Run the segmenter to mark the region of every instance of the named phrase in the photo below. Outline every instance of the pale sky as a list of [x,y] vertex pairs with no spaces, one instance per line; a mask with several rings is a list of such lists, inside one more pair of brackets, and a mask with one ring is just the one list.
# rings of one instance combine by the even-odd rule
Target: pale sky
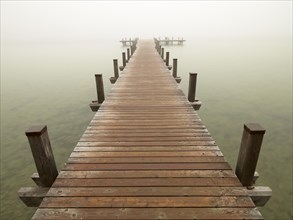
[[199,36],[207,37],[216,36],[241,36],[246,35],[254,37],[287,36],[292,36],[292,1],[1,1],[1,39],[8,40],[36,40],[93,39],[131,37],[150,38],[160,36],[188,37]]

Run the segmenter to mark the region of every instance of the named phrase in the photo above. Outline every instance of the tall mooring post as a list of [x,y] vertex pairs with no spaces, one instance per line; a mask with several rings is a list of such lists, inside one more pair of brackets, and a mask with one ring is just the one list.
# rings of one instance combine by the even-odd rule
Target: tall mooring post
[[29,207],[38,207],[41,203],[43,199],[46,195],[50,187],[51,187],[58,175],[58,172],[53,153],[51,145],[48,134],[47,127],[46,125],[35,125],[26,130],[25,133],[28,139],[38,173],[33,173],[32,178],[37,185],[36,187],[21,187],[18,193],[19,198]]
[[172,74],[177,83],[180,83],[181,81],[181,77],[178,77],[177,74],[177,58],[174,58],[173,61],[173,67]]
[[196,97],[196,89],[197,77],[197,73],[188,73],[190,74],[189,79],[188,97],[188,99],[190,103],[193,107],[195,110],[199,110],[200,106],[201,108],[201,103],[198,99],[194,98]]
[[121,71],[125,68],[126,64],[126,53],[124,52],[122,52],[122,66],[119,67],[120,71]]
[[265,129],[260,126],[259,124],[253,123],[247,123],[249,124],[244,124],[244,128],[242,136],[242,139],[240,147],[236,169],[236,174],[243,186],[248,186],[248,187],[253,185],[254,181],[253,181],[257,163],[262,142],[264,134],[265,134]]
[[269,200],[272,196],[272,189],[267,186],[254,186],[255,182],[258,177],[258,173],[256,171],[256,167],[264,134],[265,134],[265,129],[260,125],[256,123],[248,123],[243,125],[244,126],[237,163],[236,168],[236,174],[242,185],[247,187],[247,193],[255,204],[257,206],[264,206]]
[[166,58],[165,62],[167,67],[169,67],[169,59],[170,53],[168,52],[166,52]]
[[127,48],[127,62],[129,62],[130,58],[130,48]]
[[161,57],[164,61],[164,48],[161,48]]
[[28,129],[25,133],[28,139],[33,156],[37,170],[38,171],[40,184],[45,187],[50,187],[53,183],[58,175],[58,173],[53,154],[47,130],[47,126],[45,125],[40,125],[36,126],[33,126]]
[[113,85],[119,77],[118,62],[118,60],[117,59],[113,59],[114,74],[114,77],[110,77],[110,81]]
[[95,74],[96,87],[97,93],[97,100],[95,101],[91,101],[93,102],[89,104],[89,105],[93,112],[94,110],[94,112],[98,111],[99,108],[103,102],[105,98],[104,95],[104,90],[102,74]]

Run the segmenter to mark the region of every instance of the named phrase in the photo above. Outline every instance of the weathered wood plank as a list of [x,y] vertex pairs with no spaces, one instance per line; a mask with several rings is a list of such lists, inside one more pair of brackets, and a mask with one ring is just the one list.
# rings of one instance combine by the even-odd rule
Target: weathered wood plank
[[235,177],[234,171],[230,170],[143,170],[137,171],[133,170],[119,171],[87,171],[89,170],[83,171],[78,171],[76,170],[72,171],[68,171],[62,170],[58,177],[61,178],[162,178],[171,177],[175,178],[184,177],[188,178],[195,177]]
[[71,208],[105,208],[109,207],[124,208],[143,208],[141,207],[149,208],[162,207],[166,208],[185,207],[235,207],[254,207],[253,203],[249,197],[222,196],[218,197],[201,196],[193,197],[183,197],[177,196],[179,197],[113,197],[58,197],[48,197],[44,199],[40,207],[56,208],[60,207]]
[[238,179],[235,177],[227,177],[225,178],[143,178],[121,179],[92,179],[86,178],[82,180],[78,178],[62,179],[57,178],[53,185],[55,187],[74,187],[81,186],[79,187],[92,186],[136,186],[134,187],[143,186],[151,186],[155,187],[160,186],[231,186],[233,187],[238,186],[242,186]]
[[135,137],[117,137],[113,136],[113,137],[100,136],[93,134],[89,134],[91,135],[84,135],[80,138],[80,142],[90,142],[94,141],[107,142],[146,142],[150,143],[152,142],[171,141],[178,141],[176,142],[185,141],[213,141],[213,138],[209,136],[201,136],[201,135],[193,137],[174,137],[170,136],[162,137]]
[[71,157],[130,157],[128,158],[135,157],[172,157],[181,156],[186,157],[207,156],[215,156],[215,157],[219,156],[223,156],[222,152],[220,151],[189,151],[165,152],[161,151],[163,152],[72,152],[70,156]]
[[101,157],[70,157],[67,162],[68,163],[97,163],[95,164],[102,163],[121,163],[119,164],[126,163],[128,164],[133,163],[141,163],[145,164],[150,163],[182,163],[203,162],[207,163],[220,162],[227,162],[224,158],[223,156],[209,156],[201,157],[203,156],[191,157],[188,156],[186,157],[181,156],[183,157],[130,157],[132,158],[126,157],[109,157],[105,158]]
[[73,197],[82,196],[86,197],[93,196],[100,196],[104,197],[108,196],[110,197],[139,196],[154,196],[152,197],[161,196],[186,196],[184,197],[193,196],[229,196],[248,196],[246,190],[242,187],[68,187],[60,187],[54,188],[52,187],[47,194],[47,196],[54,197],[59,197],[57,196],[65,197],[69,196]]
[[129,152],[134,151],[134,152],[151,151],[151,152],[158,151],[162,152],[163,151],[168,151],[166,152],[175,151],[199,151],[197,150],[206,151],[218,151],[220,150],[218,146],[151,146],[143,147],[139,146],[135,147],[121,147],[117,146],[113,147],[108,146],[106,147],[82,147],[80,144],[79,146],[74,148],[74,151],[79,152],[89,152],[93,151],[100,152],[106,152],[125,151]]
[[95,147],[104,146],[102,147],[111,146],[157,146],[216,146],[215,141],[167,141],[147,142],[134,142],[118,141],[114,142],[92,141],[86,141],[82,142],[78,142],[77,145],[78,146],[85,146],[90,147],[90,146]]
[[64,170],[74,170],[79,171],[83,170],[84,171],[89,170],[87,171],[94,170],[212,170],[210,169],[217,170],[225,170],[230,169],[232,168],[228,165],[229,164],[225,162],[223,163],[181,163],[175,164],[177,163],[147,164],[66,164],[63,169]]
[[175,219],[179,220],[196,219],[247,219],[262,220],[263,218],[259,212],[256,208],[176,208],[109,208],[99,208],[95,209],[89,208],[54,208],[42,209],[38,209],[32,220],[38,220],[43,219],[43,220],[66,219],[133,219],[135,220],[140,219],[148,220],[159,219]]

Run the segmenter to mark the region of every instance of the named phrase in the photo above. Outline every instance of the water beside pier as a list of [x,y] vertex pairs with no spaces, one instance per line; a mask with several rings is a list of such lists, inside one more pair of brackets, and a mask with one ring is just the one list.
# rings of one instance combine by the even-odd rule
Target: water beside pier
[[[182,77],[181,88],[187,93],[188,79],[188,72],[198,72],[198,82],[197,95],[203,103],[199,113],[201,117],[229,162],[234,168],[237,159],[241,136],[244,122],[258,122],[267,130],[262,148],[257,170],[260,175],[257,185],[269,185],[273,190],[273,196],[266,206],[260,210],[266,219],[290,219],[291,215],[292,187],[292,47],[290,39],[220,38],[213,38],[207,39],[199,38],[187,39],[183,46],[164,46],[165,50],[170,52],[170,58],[178,58],[178,75]],[[127,50],[119,44],[119,39],[112,39],[98,42],[85,43],[18,43],[2,45],[1,57],[1,219],[29,219],[35,210],[25,207],[17,196],[17,190],[23,186],[33,186],[30,176],[35,170],[30,150],[24,132],[30,125],[40,123],[47,124],[57,164],[60,169],[93,116],[88,106],[89,101],[96,99],[94,79],[94,73],[103,73],[106,94],[111,87],[108,77],[113,76],[113,68],[112,59],[118,58],[121,66],[121,52]]]

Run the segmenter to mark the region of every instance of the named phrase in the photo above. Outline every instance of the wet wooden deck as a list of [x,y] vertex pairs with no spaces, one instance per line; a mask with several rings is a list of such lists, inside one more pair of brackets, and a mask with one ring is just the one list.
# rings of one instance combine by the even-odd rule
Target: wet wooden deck
[[137,45],[137,49],[101,107],[94,117],[63,168],[58,177],[34,215],[32,219],[184,219],[263,219],[261,215],[237,178],[218,147],[198,115],[193,109],[173,78],[156,50],[153,40],[140,40]]

